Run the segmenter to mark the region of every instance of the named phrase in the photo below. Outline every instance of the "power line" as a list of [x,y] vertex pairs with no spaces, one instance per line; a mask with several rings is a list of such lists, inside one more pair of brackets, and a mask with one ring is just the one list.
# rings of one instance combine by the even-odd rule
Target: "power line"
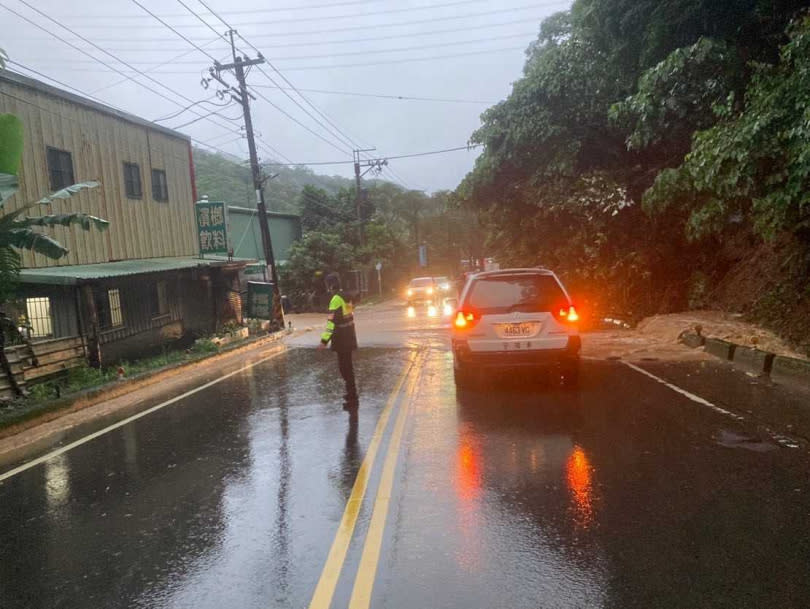
[[[405,7],[372,12],[353,13],[349,14],[299,17],[276,19],[269,21],[258,21],[254,19],[250,21],[240,22],[234,22],[233,26],[254,25],[268,25],[315,22],[320,21],[331,21],[343,19],[360,19],[387,15],[449,8],[485,2],[489,0],[453,0],[455,1],[412,7]],[[111,27],[121,27],[114,24],[82,24],[83,28],[104,29]],[[185,25],[181,27],[198,28],[203,26],[189,25]],[[209,9],[208,10],[211,15],[217,16],[215,12]],[[563,3],[558,1],[550,4],[559,5]],[[147,26],[141,28],[156,28],[157,26]]]
[[[306,103],[329,123],[339,133],[349,140],[355,149],[359,149],[364,148],[343,131],[324,113],[316,106],[281,73],[275,65],[268,61],[270,66]],[[217,14],[206,4],[205,0],[198,0],[204,7],[221,21],[225,26],[230,26],[225,20]],[[248,41],[240,34],[239,37],[255,51],[261,55],[261,53],[253,44]],[[276,82],[260,68],[260,72],[266,76],[274,85],[278,86]],[[358,160],[363,151],[356,152]],[[282,91],[289,97],[286,91]],[[311,116],[309,112],[306,113]]]
[[399,184],[399,185],[407,190],[412,190],[411,186],[389,166],[384,166],[383,169],[384,172],[390,173],[395,182]]
[[[298,10],[326,9],[345,6],[367,4],[386,1],[384,0],[353,0],[349,1],[318,5],[304,5],[256,9],[251,9],[228,11],[227,15],[250,14],[259,14],[277,12],[284,12]],[[120,15],[80,14],[82,15],[72,15],[84,19],[113,19],[120,18]],[[171,18],[187,17],[182,12],[175,14],[166,14],[162,17]]]
[[[88,39],[78,34],[72,30],[31,5],[25,0],[18,0],[33,11],[69,32],[74,36],[81,39],[114,60],[130,68],[133,72],[146,78],[164,89],[188,102],[194,101],[133,67]],[[92,58],[102,65],[126,77],[129,76],[116,67],[110,65],[70,42],[55,33],[50,31],[27,17],[0,3],[1,7],[71,47]],[[127,77],[133,82],[168,101],[176,105],[182,106],[177,100],[169,97],[165,94],[143,83],[136,80],[134,74]],[[208,120],[221,127],[224,126],[209,117]]]
[[[388,41],[394,39],[419,37],[471,31],[476,30],[483,30],[519,24],[527,24],[526,18],[502,22],[481,24],[458,28],[450,28],[409,32],[401,34],[390,34],[386,36],[380,36],[332,40],[318,40],[318,45],[331,45],[360,43],[378,41]],[[261,44],[265,50],[269,49],[299,47],[309,47],[313,44],[311,40],[301,42],[292,42],[276,44]],[[128,47],[119,47],[115,46],[108,49],[123,52],[141,52],[150,51],[142,46]],[[278,35],[270,35],[254,34],[252,38],[274,38]],[[129,42],[145,41],[143,42],[162,40],[164,39],[135,39]],[[161,51],[176,50],[180,48],[162,46]],[[187,55],[194,51],[186,51],[183,56]]]
[[[299,103],[284,89],[279,89],[317,123],[328,130],[334,135],[337,134],[342,137],[342,141],[351,146],[358,147],[356,141],[348,135],[333,122],[330,117],[323,112],[316,106],[293,85],[272,63],[268,61],[268,65],[281,77],[283,81],[289,85],[298,95],[302,99],[332,127],[336,131],[332,131],[326,127]],[[279,86],[275,80],[263,70],[259,67],[259,72],[265,76],[274,86]]]
[[266,143],[258,139],[258,143],[260,147],[264,148],[266,153],[274,155],[276,158],[280,158],[285,161],[292,165],[290,159],[273,147]]
[[[15,60],[9,60],[8,63],[12,64],[73,91],[82,96],[95,101],[115,110],[122,112],[127,112],[120,108],[116,107],[77,88],[20,63]],[[204,142],[191,137],[190,139],[193,143],[199,146],[204,146],[226,155],[231,154],[219,147],[225,146],[245,137],[240,133],[235,137],[215,145],[209,142]],[[34,107],[73,122],[79,122],[74,118],[38,105],[28,100],[23,99],[3,91],[0,93],[17,101]],[[273,152],[277,157],[289,162],[290,165],[295,165],[287,157],[268,145],[260,142]],[[215,140],[225,136],[231,135],[235,132],[230,131],[213,137],[211,140]]]
[[521,33],[516,34],[512,34],[501,36],[460,41],[446,42],[433,44],[403,47],[383,49],[377,49],[313,55],[291,56],[279,56],[274,59],[281,61],[320,59],[336,57],[346,57],[362,55],[376,55],[384,53],[397,53],[427,49],[451,47],[455,46],[481,43],[519,38],[532,37],[536,36],[536,32]]
[[212,149],[223,155],[234,156],[218,146],[225,146],[229,144],[233,143],[239,140],[243,139],[244,136],[240,134],[240,135],[225,142],[223,142],[216,146],[201,141],[194,138],[190,138],[192,142],[196,145],[200,146],[204,146]]
[[[336,133],[343,137],[343,141],[348,143],[354,149],[363,148],[360,144],[343,130],[326,114],[321,110],[306,96],[271,62],[267,61],[268,64],[297,95],[310,107],[328,123],[335,131],[332,131],[333,135]],[[260,73],[264,75],[271,83],[276,86],[289,98],[305,111],[305,113],[322,126],[324,125],[312,116],[310,112],[293,99],[286,90],[282,89],[272,77],[259,68]],[[243,37],[238,35],[243,40],[257,52],[261,52]],[[199,1],[204,4],[204,0]]]
[[[299,97],[305,101],[308,105],[328,122],[339,133],[345,137],[354,145],[356,158],[354,158],[355,171],[357,174],[357,163],[363,154],[362,146],[360,145],[343,131],[323,112],[316,106],[299,90],[293,84],[272,62],[268,61],[268,65],[294,90]],[[215,16],[224,24],[230,28],[229,24],[209,7],[204,0],[198,0],[205,8]],[[255,51],[261,55],[260,51],[240,34],[239,37]],[[259,67],[260,72],[266,76],[275,86],[277,83]],[[358,203],[358,220],[359,218],[359,173],[357,178],[358,182],[357,191]],[[282,90],[285,94],[292,99],[286,91]],[[361,225],[361,242],[362,240],[362,223]]]
[[[311,107],[327,121],[337,132],[333,131],[328,128],[288,93],[284,90],[284,94],[309,116],[313,120],[320,126],[333,136],[338,136],[338,140],[345,144],[347,143],[351,146],[354,142],[351,137],[346,135],[340,128],[335,125],[333,121],[310,102],[305,96],[295,89],[295,87],[272,63],[266,60],[272,69],[277,72],[286,83]],[[198,0],[204,7],[230,30],[234,31],[227,22],[208,6],[204,0]],[[279,86],[260,66],[258,70],[263,75],[274,85]],[[236,34],[256,52],[261,56],[261,52],[241,35]],[[257,93],[260,97],[272,105],[278,107],[259,91]],[[190,11],[199,19],[204,22],[194,11]],[[181,4],[185,5],[182,0],[178,0]]]
[[425,61],[430,61],[488,54],[519,50],[524,51],[526,47],[522,46],[520,47],[501,47],[493,49],[452,54],[438,55],[416,58],[406,58],[395,60],[387,60],[375,62],[326,65],[289,67],[285,68],[286,71],[303,71],[348,68],[398,64]]
[[272,101],[259,91],[255,91],[257,96],[280,112],[289,119],[297,124],[319,139],[326,143],[337,150],[344,153],[348,153],[347,149],[344,148],[315,131],[305,124],[290,114]]
[[[171,127],[173,130],[177,130],[195,123],[207,118],[213,115],[217,115],[223,118],[232,122],[241,121],[241,115],[233,118],[225,116],[219,113],[223,110],[215,110],[179,125]],[[226,105],[230,107],[230,103]]]
[[404,154],[392,156],[385,157],[390,160],[420,157],[426,156],[446,153],[465,150],[470,151],[480,146],[480,144],[474,144],[472,145],[461,146],[457,147],[431,151],[416,153]]
[[164,26],[195,48],[196,50],[205,55],[212,61],[216,61],[216,59],[209,53],[165,21],[160,17],[148,9],[137,0],[130,0],[135,4],[146,12]]
[[[344,153],[347,151],[316,132],[288,113],[279,106],[270,100],[263,93],[256,91],[257,95],[288,118],[308,131],[329,145]],[[200,21],[214,33],[219,35],[213,27],[201,17],[182,0],[178,0],[179,4]],[[335,135],[319,121],[314,117],[293,98],[287,94],[287,96],[311,118],[329,133],[333,136]],[[232,30],[227,22],[211,9],[203,0],[199,0],[204,7],[230,30]],[[259,67],[260,72],[268,78],[272,83],[277,85],[278,84]]]
[[[298,71],[325,70],[344,68],[367,67],[426,61],[434,61],[439,60],[506,52],[521,51],[525,51],[526,47],[516,47],[501,47],[479,51],[409,58],[363,63],[338,64],[330,65],[325,64],[312,66],[284,67],[285,72]],[[186,70],[181,70],[177,71],[163,71],[157,73],[159,74],[187,74],[185,75],[197,73]],[[83,72],[94,72],[94,70],[79,68],[64,68],[64,71]]]
[[[272,62],[266,60],[268,64],[298,95],[302,99],[332,127],[335,131],[328,128],[290,95],[287,91],[283,91],[283,93],[317,123],[328,132],[335,136],[345,144],[357,147],[356,142],[342,130],[324,113],[318,108],[291,83],[276,67]],[[198,0],[204,7],[225,25],[231,29],[229,24],[206,4],[205,0]],[[260,67],[258,71],[274,85],[279,86],[277,82]],[[256,52],[261,55],[261,52],[252,44],[245,39],[241,34],[237,34],[241,40],[242,40]]]
[[231,104],[229,100],[221,104],[214,103],[213,101],[207,100],[200,100],[189,105],[175,112],[170,115],[164,117],[153,119],[152,123],[153,122],[161,122],[175,118],[188,110],[192,107],[202,104],[208,104],[220,107],[225,107]]
[[[178,60],[198,50],[196,48],[192,48],[157,65],[152,69],[147,69],[143,72],[148,72],[166,65],[173,64]],[[128,81],[130,79],[122,79],[96,89],[91,92],[94,94],[115,87]],[[215,39],[202,44],[203,49],[219,41],[219,39]]]
[[[414,153],[394,155],[390,156],[386,155],[382,157],[387,160],[395,160],[400,159],[421,157],[447,153],[465,150],[470,151],[480,146],[480,144],[475,144],[471,145]],[[265,165],[274,166],[297,166],[301,165],[312,166],[341,165],[351,165],[354,161],[344,160],[336,161],[323,161],[296,163],[268,163]]]
[[[148,75],[138,70],[132,66],[96,44],[56,21],[29,4],[24,0],[18,0],[23,4],[69,32],[109,56],[114,60],[128,67],[137,73],[186,101],[193,104],[193,100],[167,86]],[[4,8],[72,47],[76,48],[86,55],[94,59],[103,65],[114,70],[122,75],[127,76],[121,70],[104,62],[85,51],[76,47],[56,34],[14,11],[0,4]],[[217,111],[202,115],[192,111],[200,120],[207,120],[220,127],[242,136],[229,126],[216,121],[212,117],[219,113]],[[131,76],[133,82],[160,96],[180,107],[180,103],[138,81]],[[179,126],[182,127],[198,121],[194,120]],[[227,117],[220,117],[229,120],[234,120]]]
[[[6,91],[0,91],[0,95],[13,99],[18,102],[24,104],[34,107],[43,112],[49,113],[62,119],[76,124],[82,126],[86,125],[74,117],[67,115],[47,107],[42,106],[31,101],[17,96]],[[230,154],[225,151],[212,144],[198,140],[194,138],[188,138],[195,144],[211,148],[223,154]],[[86,97],[90,97],[86,93],[69,85],[64,85],[67,87]],[[241,135],[234,139],[218,145],[223,146],[233,142],[236,139],[241,139]],[[65,84],[46,75],[41,75],[59,84]],[[108,107],[114,110],[124,111],[107,104]],[[187,160],[186,156],[180,160]],[[16,61],[14,64],[20,66]],[[34,70],[33,73],[40,74]],[[173,155],[176,158],[180,158]]]
[[[449,103],[482,104],[495,104],[500,102],[493,100],[479,100],[465,99],[443,98],[425,97],[398,95],[340,91],[304,88],[298,90],[313,93],[352,96],[374,98],[408,101],[442,102]],[[265,88],[274,89],[279,87],[268,85],[252,85],[256,88]]]
[[[537,8],[547,8],[555,6],[568,6],[567,2],[557,1],[559,2],[542,3],[517,7],[470,13],[459,15],[440,16],[431,18],[402,22],[374,24],[373,28],[377,30],[381,28],[392,28],[448,21],[455,21],[480,17],[485,17],[498,14],[520,12]],[[275,39],[283,37],[328,34],[339,32],[358,31],[367,31],[372,26],[366,25],[360,26],[349,26],[337,28],[333,27],[324,29],[295,31],[286,31],[264,34],[259,33],[251,37],[255,39],[263,39],[270,38]],[[142,42],[164,42],[165,38],[137,38]],[[100,42],[121,42],[121,37],[116,38],[96,39]],[[243,25],[257,25],[253,23]],[[110,26],[109,29],[116,26]]]
[[[384,49],[374,49],[336,53],[295,56],[276,56],[275,61],[285,61],[319,59],[365,55],[377,55],[387,53],[396,53],[437,48],[442,48],[504,40],[519,38],[534,37],[536,32],[516,33],[516,34],[468,40],[447,42],[432,44]],[[165,65],[169,62],[147,61],[133,61],[132,65]],[[198,64],[199,62],[192,60],[187,61],[174,61],[173,64]],[[66,63],[74,64],[79,63],[91,63],[86,60],[72,61],[66,60]],[[239,37],[256,50],[240,33]]]
[[14,65],[40,77],[48,80],[87,98],[112,108],[121,112],[126,112],[121,108],[113,105],[91,94],[86,93],[72,85],[66,83],[23,64],[15,60],[10,59],[6,62],[9,64]]

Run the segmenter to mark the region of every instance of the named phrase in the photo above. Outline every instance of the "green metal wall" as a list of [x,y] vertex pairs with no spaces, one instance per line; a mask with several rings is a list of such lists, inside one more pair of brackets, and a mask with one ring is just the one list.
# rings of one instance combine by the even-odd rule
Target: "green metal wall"
[[[232,206],[228,206],[228,235],[236,258],[264,259],[257,210]],[[301,238],[302,233],[300,216],[273,212],[267,212],[268,220],[275,259],[278,263],[282,263],[288,259],[291,245]]]

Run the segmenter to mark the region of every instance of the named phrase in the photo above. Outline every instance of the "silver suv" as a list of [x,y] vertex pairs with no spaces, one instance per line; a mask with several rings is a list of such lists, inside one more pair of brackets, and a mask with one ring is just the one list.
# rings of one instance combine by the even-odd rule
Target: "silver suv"
[[458,309],[452,321],[452,345],[456,384],[463,385],[476,378],[481,369],[529,367],[552,368],[559,372],[563,383],[570,386],[577,385],[581,344],[578,328],[579,316],[568,294],[554,273],[544,269],[507,269],[476,274],[469,279],[461,295]]

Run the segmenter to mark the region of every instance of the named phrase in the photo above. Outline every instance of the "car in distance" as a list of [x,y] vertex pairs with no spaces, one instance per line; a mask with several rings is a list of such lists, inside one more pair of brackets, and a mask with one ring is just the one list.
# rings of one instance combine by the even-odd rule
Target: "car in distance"
[[558,371],[564,385],[573,386],[578,383],[579,361],[581,342],[578,330],[579,315],[563,285],[551,270],[533,268],[517,268],[478,273],[470,278],[463,289],[451,327],[451,337],[456,383],[462,386],[479,377],[482,370],[499,369],[505,370],[528,367],[552,369]]
[[439,277],[433,277],[434,282],[438,289],[440,293],[447,294],[452,290],[453,285],[449,278],[445,276]]
[[418,277],[410,280],[406,293],[407,303],[409,307],[419,304],[426,303],[433,303],[438,295],[438,287],[432,277]]

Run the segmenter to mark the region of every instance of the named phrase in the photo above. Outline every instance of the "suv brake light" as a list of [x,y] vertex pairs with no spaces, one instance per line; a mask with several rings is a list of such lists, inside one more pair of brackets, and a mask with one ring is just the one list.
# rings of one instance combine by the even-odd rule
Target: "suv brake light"
[[454,327],[458,329],[469,329],[477,323],[479,319],[474,313],[467,311],[459,310],[456,315],[454,322]]
[[558,314],[559,318],[563,321],[568,321],[566,322],[573,323],[578,322],[580,318],[574,306],[572,305],[566,307],[561,307]]

